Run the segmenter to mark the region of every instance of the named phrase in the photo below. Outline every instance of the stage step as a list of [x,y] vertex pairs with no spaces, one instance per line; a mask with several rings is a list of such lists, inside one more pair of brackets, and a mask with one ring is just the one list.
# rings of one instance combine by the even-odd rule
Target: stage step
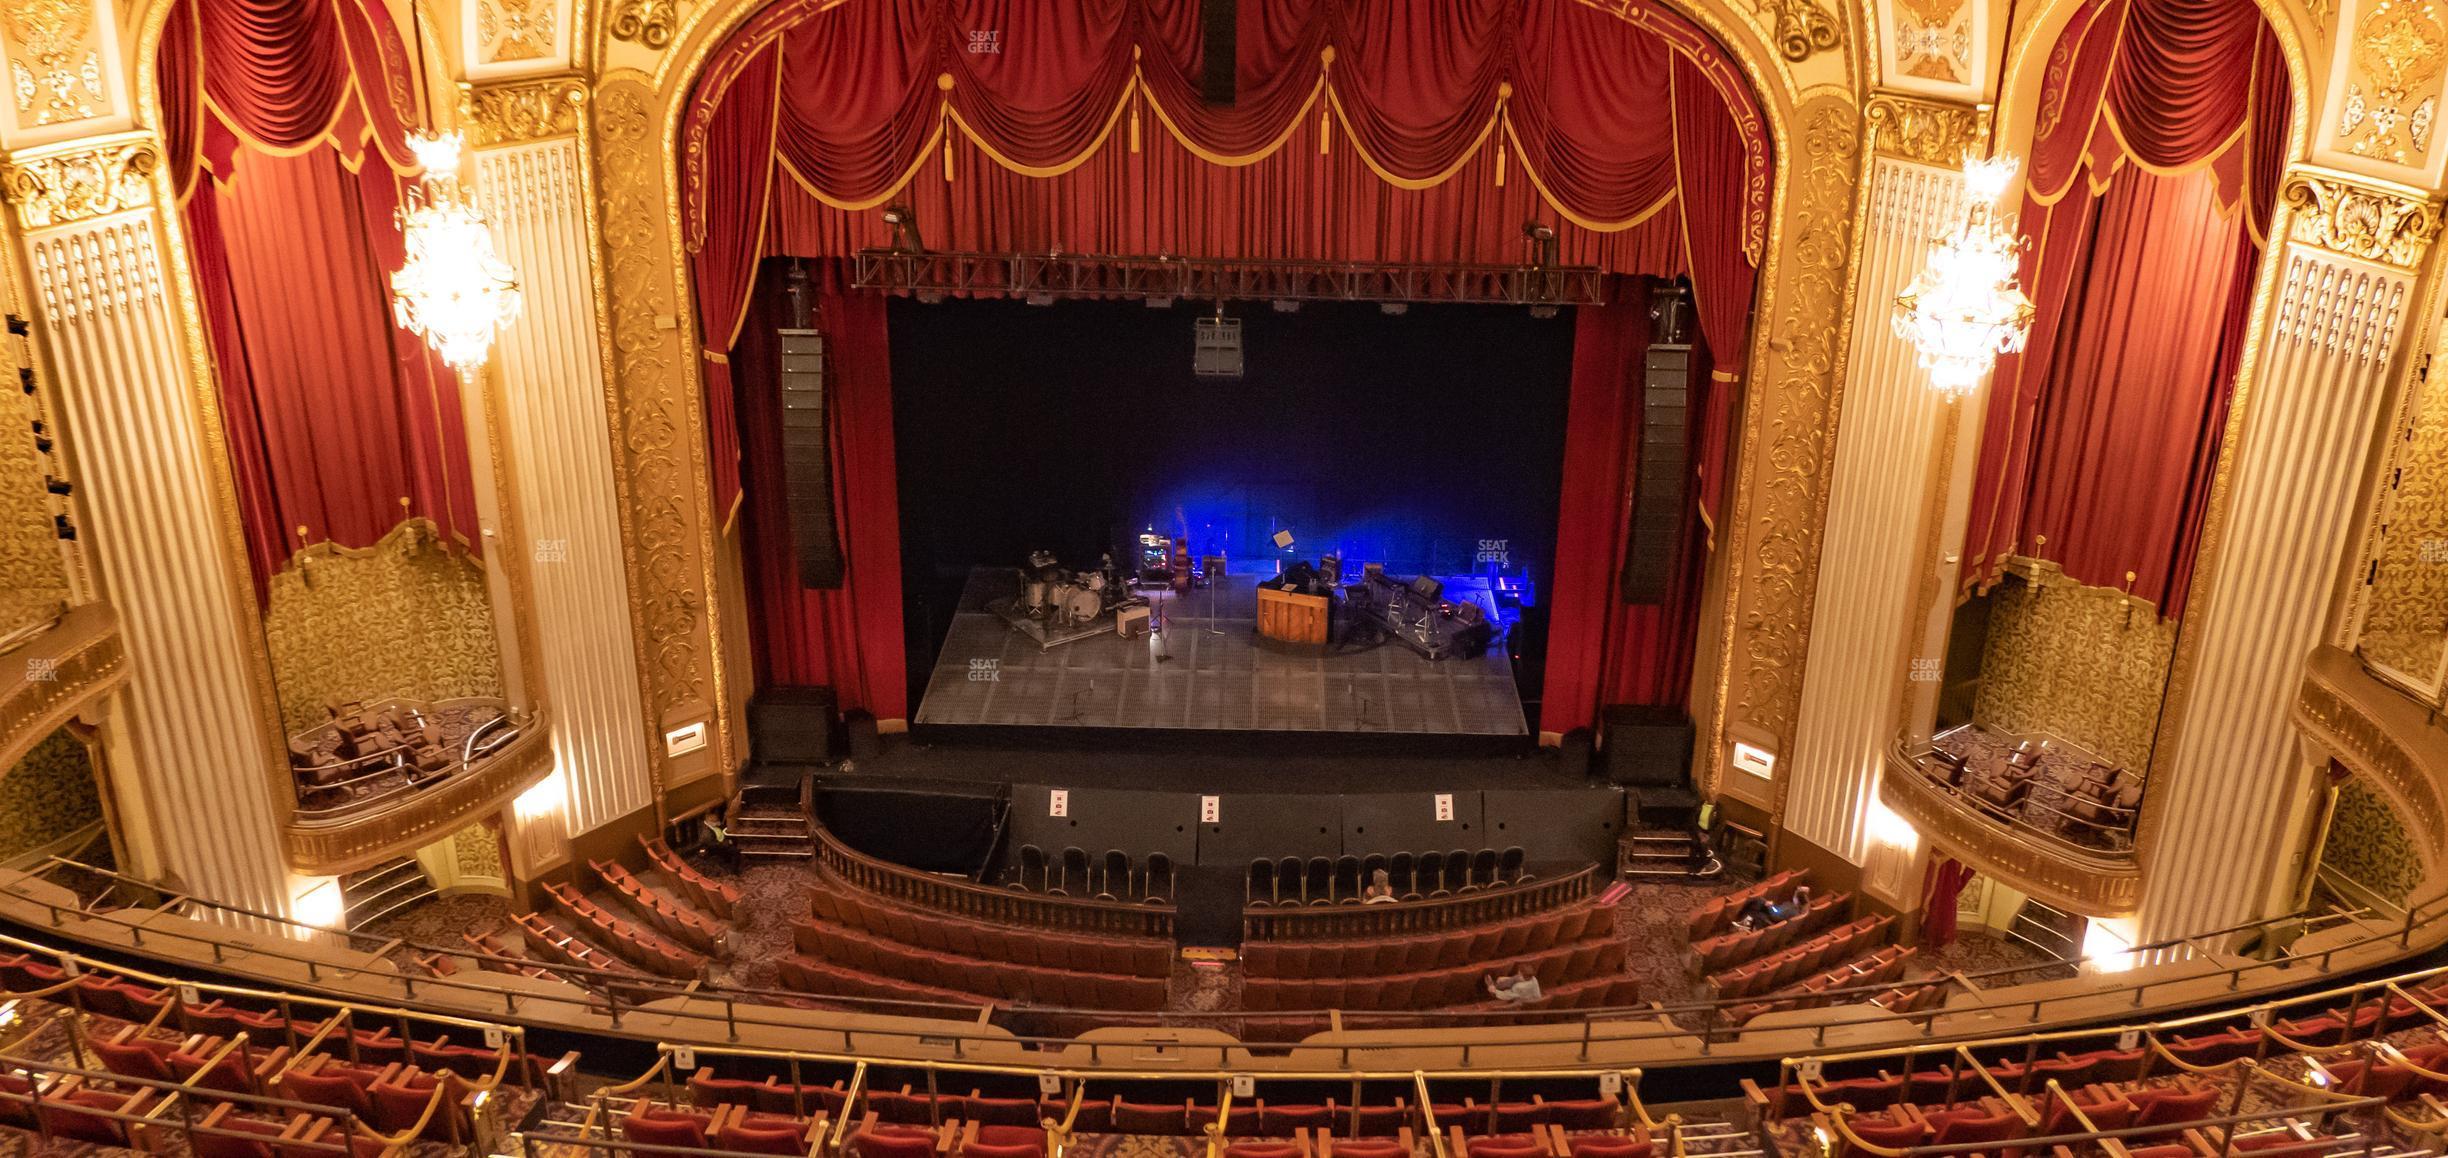
[[1723,873],[1724,865],[1705,841],[1684,830],[1652,830],[1634,831],[1625,843],[1619,869],[1620,875],[1698,879],[1712,878]]
[[815,844],[811,821],[801,802],[799,791],[794,787],[786,800],[757,800],[744,790],[742,805],[730,827],[730,835],[745,862],[809,861],[815,856]]

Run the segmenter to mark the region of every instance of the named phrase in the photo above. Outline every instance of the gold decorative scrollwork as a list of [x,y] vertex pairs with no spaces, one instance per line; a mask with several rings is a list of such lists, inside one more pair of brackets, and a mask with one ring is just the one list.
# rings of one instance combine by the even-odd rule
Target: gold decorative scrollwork
[[2060,737],[2130,770],[2149,767],[2177,635],[2177,623],[2161,618],[2153,606],[2113,588],[2085,585],[2070,578],[2054,563],[2019,557],[2010,563],[2011,575],[1995,588],[1973,717],[1994,728],[2019,735],[2044,734]]
[[669,46],[679,25],[682,6],[680,0],[620,0],[613,9],[609,26],[610,33],[615,39],[638,43],[649,49],[659,51]]
[[404,520],[374,546],[355,550],[324,542],[302,549],[272,581],[263,623],[286,732],[293,735],[325,720],[327,697],[372,700],[394,696],[431,700],[503,694],[499,643],[482,568],[463,552],[444,548],[427,519]]
[[1872,96],[1866,115],[1871,124],[1873,148],[1880,154],[1950,168],[1979,150],[1988,130],[1983,110],[1969,105],[1925,100],[1884,93]]
[[479,148],[522,143],[576,134],[586,93],[583,84],[571,76],[539,80],[472,86],[463,89],[461,111],[471,144]]
[[554,0],[478,0],[476,7],[480,59],[488,63],[503,63],[540,59],[551,55],[555,40],[557,7]]
[[2298,167],[2288,173],[2280,189],[2282,202],[2292,213],[2290,241],[2349,257],[2411,271],[2417,268],[2441,229],[2441,206],[2414,191],[2385,187],[2338,174]]
[[15,157],[0,166],[0,197],[15,207],[21,228],[33,229],[68,224],[152,204],[153,194],[151,175],[160,158],[150,142],[121,140],[72,150]]
[[1804,662],[1815,593],[1834,434],[1853,238],[1860,113],[1842,98],[1821,97],[1802,106],[1792,209],[1780,245],[1773,319],[1766,332],[1767,386],[1747,437],[1758,446],[1747,526],[1748,543],[1737,541],[1730,547],[1751,571],[1742,578],[1749,590],[1739,611],[1733,714],[1742,722],[1789,742],[1800,703]]
[[2091,917],[2119,917],[2136,912],[2140,901],[2141,873],[2131,857],[2088,856],[2026,836],[1977,812],[1975,808],[1937,786],[1912,762],[1891,748],[1879,788],[1880,800],[1903,817],[1939,851],[2053,907]]
[[31,127],[84,120],[98,115],[106,101],[101,53],[94,20],[95,6],[88,0],[15,0],[0,11],[0,57],[5,55],[18,126]]
[[1800,63],[1819,52],[1835,49],[1842,41],[1842,30],[1835,17],[1813,0],[1767,0],[1773,16],[1773,37],[1781,55],[1788,61]]
[[635,631],[648,656],[647,686],[658,716],[707,697],[708,675],[701,649],[707,609],[690,512],[707,501],[690,465],[692,430],[683,384],[683,330],[674,327],[676,290],[670,281],[670,222],[659,180],[663,160],[654,130],[653,93],[636,79],[621,77],[600,84],[595,97],[595,171],[599,175],[603,252],[610,292],[609,320],[619,449]]

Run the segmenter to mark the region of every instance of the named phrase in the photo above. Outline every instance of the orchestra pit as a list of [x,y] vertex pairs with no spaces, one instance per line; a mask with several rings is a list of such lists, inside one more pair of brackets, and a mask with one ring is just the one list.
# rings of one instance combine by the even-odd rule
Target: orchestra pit
[[0,806],[0,1158],[2407,1158],[2448,1155],[2448,393],[2431,375],[2448,313],[2448,11],[2399,0],[30,0],[0,12],[0,315]]

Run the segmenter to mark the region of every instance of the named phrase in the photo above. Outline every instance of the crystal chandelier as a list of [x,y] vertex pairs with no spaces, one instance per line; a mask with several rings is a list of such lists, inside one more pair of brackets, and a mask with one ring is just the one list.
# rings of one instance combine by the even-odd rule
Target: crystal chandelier
[[408,191],[396,217],[405,241],[406,261],[392,276],[395,317],[401,327],[424,338],[454,369],[466,374],[482,366],[488,355],[495,330],[517,316],[521,299],[514,271],[496,255],[489,227],[459,181],[462,139],[458,134],[411,134],[407,143],[424,169],[420,181]]
[[1893,322],[1895,334],[1917,348],[1919,365],[1929,372],[1931,384],[1950,400],[1972,393],[2000,355],[2024,349],[2035,310],[2015,280],[2021,244],[1998,214],[1997,205],[2017,167],[2010,156],[1984,160],[1967,160],[1964,165],[1965,207],[1954,234],[1936,241],[1923,272],[1897,297]]

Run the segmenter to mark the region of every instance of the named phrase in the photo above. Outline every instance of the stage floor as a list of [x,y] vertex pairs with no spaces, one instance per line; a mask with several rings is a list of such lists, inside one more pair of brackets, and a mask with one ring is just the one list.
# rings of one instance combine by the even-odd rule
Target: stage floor
[[1521,736],[1529,734],[1503,641],[1478,658],[1432,662],[1393,642],[1317,653],[1260,639],[1256,633],[1256,583],[1263,573],[1233,573],[1226,584],[1177,598],[1168,590],[1150,595],[1163,630],[1137,641],[1109,633],[1046,649],[1015,631],[985,605],[1017,590],[1014,568],[973,569],[916,715],[917,724],[1414,735]]

